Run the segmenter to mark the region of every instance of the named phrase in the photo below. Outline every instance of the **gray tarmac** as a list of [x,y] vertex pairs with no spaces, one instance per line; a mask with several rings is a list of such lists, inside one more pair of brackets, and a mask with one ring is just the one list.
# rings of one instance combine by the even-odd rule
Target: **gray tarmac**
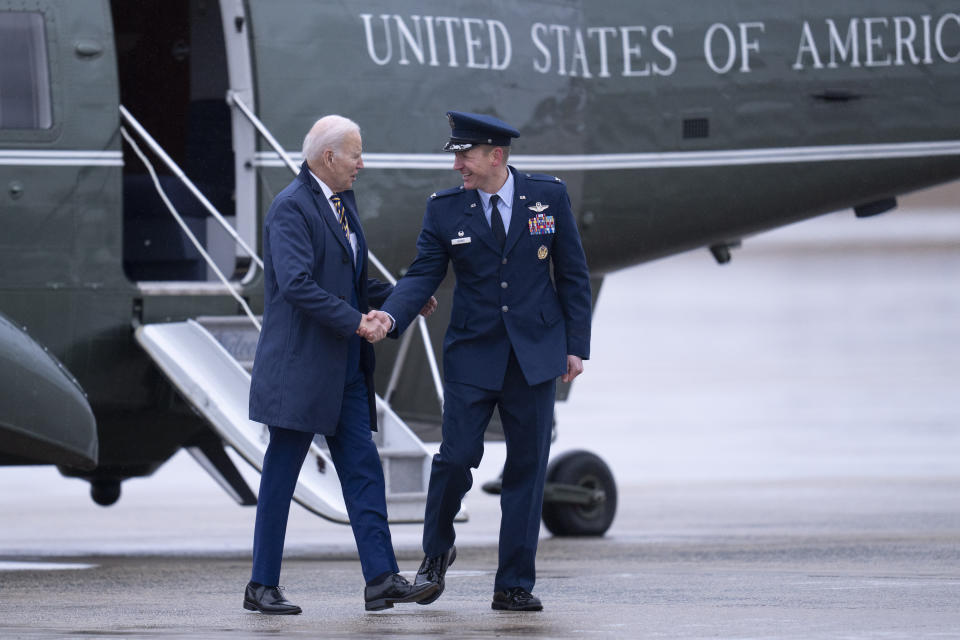
[[[542,613],[506,613],[489,610],[496,554],[493,530],[487,543],[463,543],[443,596],[431,606],[400,605],[388,612],[369,614],[363,611],[357,562],[337,545],[322,542],[336,532],[317,536],[318,542],[297,546],[286,560],[283,579],[290,597],[306,609],[299,617],[271,617],[245,612],[240,608],[242,587],[249,574],[246,554],[211,552],[57,557],[55,562],[93,564],[87,569],[3,572],[0,635],[6,638],[93,637],[253,637],[265,634],[314,637],[593,638],[958,638],[960,590],[960,516],[957,512],[958,480],[843,481],[817,482],[733,483],[650,487],[629,490],[621,496],[627,504],[613,533],[602,540],[545,538],[540,546],[538,592],[547,607]],[[412,571],[420,558],[409,534],[401,533],[401,567]],[[497,515],[485,504],[477,515]]]
[[[350,531],[293,507],[282,581],[304,615],[272,618],[241,610],[242,588],[248,578],[253,510],[239,508],[183,453],[150,478],[126,482],[120,503],[105,509],[90,503],[86,486],[49,468],[0,468],[0,638],[311,637],[604,638],[960,638],[960,218],[953,212],[925,209],[858,221],[847,212],[747,240],[730,265],[717,268],[705,250],[617,273],[605,282],[595,318],[592,358],[567,403],[558,407],[558,437],[553,451],[586,448],[602,456],[614,471],[620,492],[617,520],[603,539],[557,539],[542,531],[536,592],[546,604],[541,614],[490,611],[499,517],[497,499],[474,490],[467,498],[470,521],[458,527],[458,556],[442,598],[431,606],[405,605],[380,613],[363,612],[361,580]],[[419,562],[419,524],[392,528],[401,568],[410,576]],[[490,442],[476,484],[496,475],[503,460],[502,444]]]

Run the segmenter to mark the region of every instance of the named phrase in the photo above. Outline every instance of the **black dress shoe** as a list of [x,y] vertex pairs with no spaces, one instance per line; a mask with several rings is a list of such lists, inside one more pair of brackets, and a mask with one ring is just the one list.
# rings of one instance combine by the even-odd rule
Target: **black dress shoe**
[[250,581],[246,587],[243,605],[244,609],[255,611],[266,614],[281,615],[300,614],[302,609],[285,598],[280,587],[263,585]]
[[503,591],[499,591],[494,593],[492,604],[492,609],[498,610],[521,611],[539,611],[543,609],[542,603],[538,598],[522,587],[514,587]]
[[438,599],[444,590],[445,586],[445,574],[449,566],[452,565],[456,557],[456,547],[452,546],[447,552],[438,556],[428,557],[424,558],[418,571],[415,580],[415,585],[434,583],[438,586],[437,591],[429,597],[419,601],[419,604],[426,605],[431,603]]
[[437,589],[437,584],[432,582],[411,585],[404,577],[397,574],[392,574],[378,584],[365,587],[364,593],[365,601],[365,607],[367,611],[374,611],[391,608],[397,603],[421,602],[424,598],[431,597]]

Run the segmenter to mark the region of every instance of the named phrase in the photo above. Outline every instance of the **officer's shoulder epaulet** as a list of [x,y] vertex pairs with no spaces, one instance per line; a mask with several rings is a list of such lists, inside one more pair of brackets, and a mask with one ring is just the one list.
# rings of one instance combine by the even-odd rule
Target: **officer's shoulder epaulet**
[[564,185],[564,181],[558,177],[546,174],[530,173],[524,173],[524,177],[529,180],[540,182],[546,182]]
[[463,193],[464,189],[462,185],[457,187],[453,187],[448,189],[432,193],[429,197],[429,200],[433,200],[449,196],[460,193]]

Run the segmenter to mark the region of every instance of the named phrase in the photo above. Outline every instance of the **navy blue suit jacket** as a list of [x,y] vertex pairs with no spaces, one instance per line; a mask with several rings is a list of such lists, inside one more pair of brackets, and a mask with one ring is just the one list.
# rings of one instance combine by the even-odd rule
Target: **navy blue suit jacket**
[[[456,278],[450,322],[444,341],[444,377],[446,381],[465,383],[487,389],[500,389],[512,347],[528,384],[538,384],[565,374],[567,354],[589,358],[591,315],[591,295],[587,265],[564,183],[553,176],[521,173],[510,167],[515,179],[515,193],[505,247],[501,251],[486,220],[478,192],[460,187],[430,195],[417,245],[418,255],[382,308],[396,319],[396,331],[401,332],[409,325],[446,275],[448,263],[452,263]],[[538,209],[549,229],[531,228],[530,218],[537,219]]]
[[[346,379],[348,340],[352,338],[371,301],[378,306],[392,290],[392,286],[367,277],[367,248],[356,210],[353,191],[341,192],[350,228],[358,237],[357,267],[351,257],[352,251],[321,190],[304,162],[299,175],[273,201],[266,217],[263,239],[264,278],[264,316],[252,373],[249,409],[249,419],[274,426],[329,435],[336,432]],[[376,429],[375,395],[373,382],[374,356],[372,345],[362,339],[360,366],[365,375],[369,396],[371,428]],[[359,310],[351,305],[354,286],[359,300]]]

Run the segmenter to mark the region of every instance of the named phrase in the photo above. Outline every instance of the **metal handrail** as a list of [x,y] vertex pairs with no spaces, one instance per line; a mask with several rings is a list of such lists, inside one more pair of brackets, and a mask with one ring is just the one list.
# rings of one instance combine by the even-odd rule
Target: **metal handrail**
[[[300,171],[283,148],[263,123],[243,101],[236,91],[229,90],[227,94],[227,102],[237,108],[251,123],[295,176]],[[441,407],[443,406],[443,387],[427,324],[422,316],[418,316],[418,325],[423,342],[424,348],[436,394]],[[407,349],[402,342],[400,352],[395,363],[385,397],[389,399],[395,387],[406,356]],[[397,281],[390,272],[368,248],[367,256],[369,260],[390,284],[395,285]]]
[[144,165],[150,175],[158,194],[176,221],[182,229],[190,241],[204,259],[207,264],[214,272],[220,281],[224,284],[231,295],[241,306],[259,332],[261,325],[246,301],[237,292],[209,254],[191,230],[170,200],[163,189],[153,166],[139,147],[136,142],[122,125],[119,131]]
[[263,270],[263,263],[255,251],[249,247],[245,241],[239,236],[235,230],[217,210],[156,141],[122,104],[118,107],[123,118],[147,144],[150,148],[199,201],[227,232],[247,253],[258,266]]
[[[442,410],[444,396],[443,387],[425,318],[417,315],[417,323],[422,339],[425,353],[439,403]],[[410,334],[406,334],[397,355],[385,395],[387,399],[391,398],[397,384],[406,356]],[[368,250],[368,258],[392,285],[396,285],[397,281],[383,264]]]
[[295,175],[299,173],[298,169],[290,157],[271,133],[262,122],[242,100],[237,92],[231,90],[227,92],[227,103],[238,108],[264,138],[286,165]]

